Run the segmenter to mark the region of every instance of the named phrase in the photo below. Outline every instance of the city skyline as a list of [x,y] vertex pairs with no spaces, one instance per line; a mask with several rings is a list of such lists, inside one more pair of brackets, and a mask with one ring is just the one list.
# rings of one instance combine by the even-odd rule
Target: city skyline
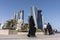
[[42,14],[44,17],[45,23],[51,22],[50,23],[54,29],[58,29],[60,32],[60,24],[59,20],[60,22],[59,16],[60,18],[60,0],[0,0],[0,23],[2,23],[2,24],[7,20],[8,20],[13,17],[15,11],[16,12],[20,10],[20,9],[24,10],[24,22],[28,22],[28,16],[30,12],[31,14],[31,10],[30,7],[33,6],[34,6],[42,10]]

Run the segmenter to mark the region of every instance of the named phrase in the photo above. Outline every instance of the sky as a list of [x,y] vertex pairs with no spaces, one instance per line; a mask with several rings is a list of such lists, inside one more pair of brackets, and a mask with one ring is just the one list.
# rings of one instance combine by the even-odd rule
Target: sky
[[60,30],[60,0],[0,0],[0,23],[2,23],[2,24],[6,22],[6,20],[12,19],[11,18],[14,16],[14,12],[17,12],[21,10],[21,9],[24,10],[24,21],[25,23],[28,22],[28,16],[31,12],[31,6],[34,6],[42,10],[42,14],[44,18],[44,22],[47,23],[49,22],[52,26],[52,28],[57,29],[59,32]]

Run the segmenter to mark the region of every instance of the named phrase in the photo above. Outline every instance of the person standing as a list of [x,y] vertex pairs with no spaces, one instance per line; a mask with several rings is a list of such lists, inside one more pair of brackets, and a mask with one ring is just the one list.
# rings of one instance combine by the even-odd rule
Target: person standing
[[47,25],[47,28],[49,35],[53,34],[52,28],[49,22]]
[[47,25],[45,24],[43,28],[44,30],[44,34],[47,35]]
[[36,30],[34,21],[33,16],[30,16],[29,21],[29,31],[27,36],[30,37],[31,36],[35,36],[35,34]]

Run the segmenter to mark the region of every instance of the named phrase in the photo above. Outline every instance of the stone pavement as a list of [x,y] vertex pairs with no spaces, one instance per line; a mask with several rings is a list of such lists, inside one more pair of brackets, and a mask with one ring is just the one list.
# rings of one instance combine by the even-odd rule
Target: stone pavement
[[60,40],[60,34],[50,35],[37,34],[36,33],[36,37],[29,37],[31,38],[27,37],[27,34],[21,34],[19,35],[0,35],[0,40]]

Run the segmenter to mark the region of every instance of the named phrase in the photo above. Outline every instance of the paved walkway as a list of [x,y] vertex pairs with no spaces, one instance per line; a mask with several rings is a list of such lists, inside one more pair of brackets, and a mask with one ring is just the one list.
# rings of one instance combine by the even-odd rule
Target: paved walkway
[[27,37],[27,34],[21,34],[19,35],[0,35],[0,40],[60,40],[60,34],[50,35],[37,34],[36,33],[36,37],[29,37],[31,38]]

